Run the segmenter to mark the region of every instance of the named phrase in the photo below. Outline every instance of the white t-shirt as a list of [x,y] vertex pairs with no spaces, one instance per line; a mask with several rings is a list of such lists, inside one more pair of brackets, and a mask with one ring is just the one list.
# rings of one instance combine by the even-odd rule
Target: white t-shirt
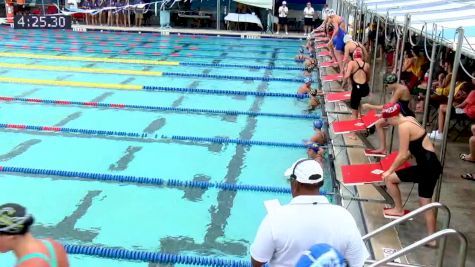
[[340,252],[348,261],[351,267],[362,267],[369,254],[363,242],[355,221],[351,214],[341,206],[330,204],[324,196],[316,196],[300,196],[293,198],[289,204],[281,207],[266,216],[262,221],[250,250],[252,258],[260,262],[268,262],[270,267],[294,267],[296,263],[304,251],[309,249],[313,245],[319,243],[325,243],[330,245]]
[[310,7],[305,7],[304,12],[304,17],[307,18],[313,18],[314,12],[315,12],[313,8],[312,7],[308,8]]
[[283,18],[287,17],[288,13],[288,8],[287,6],[283,7],[285,6],[280,6],[278,11],[279,15],[279,17],[283,17]]

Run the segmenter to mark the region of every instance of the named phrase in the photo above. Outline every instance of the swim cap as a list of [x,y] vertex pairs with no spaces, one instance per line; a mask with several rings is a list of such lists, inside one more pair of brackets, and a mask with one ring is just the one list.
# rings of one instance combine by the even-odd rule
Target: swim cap
[[18,204],[12,203],[8,203],[0,206],[0,233],[10,235],[19,235],[24,234],[28,232],[29,228],[33,223],[33,219],[32,215],[26,213],[26,209],[22,206]]
[[306,77],[304,80],[304,83],[307,84],[311,84],[312,83],[312,79],[310,77]]
[[393,84],[397,82],[397,76],[394,74],[389,74],[385,76],[384,80],[384,84]]
[[316,153],[320,152],[319,151],[320,145],[317,143],[310,143],[312,144],[308,144],[307,147],[307,148],[312,150]]
[[345,35],[343,40],[345,44],[350,41],[352,41],[352,36],[348,34]]
[[322,128],[324,123],[323,124],[323,120],[319,119],[317,119],[313,121],[313,127],[317,129],[321,129]]
[[336,267],[348,267],[349,265],[343,256],[335,249],[331,246],[327,244],[322,243],[320,244],[316,244],[312,246],[309,250],[303,252],[303,254],[298,261],[294,267],[325,267],[329,266]]
[[382,117],[386,119],[387,118],[389,118],[397,116],[400,114],[400,105],[397,103],[387,103],[383,106],[382,113]]

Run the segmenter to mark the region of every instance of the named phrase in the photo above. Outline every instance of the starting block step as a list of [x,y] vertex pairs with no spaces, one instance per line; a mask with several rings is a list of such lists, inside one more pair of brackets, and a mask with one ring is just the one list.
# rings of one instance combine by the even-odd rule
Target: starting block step
[[331,54],[331,52],[329,51],[322,51],[318,54],[316,54],[320,57],[330,56]]
[[326,61],[328,62],[321,62],[319,65],[319,67],[324,68],[333,67],[337,67],[338,65],[338,63],[336,62],[330,61]]

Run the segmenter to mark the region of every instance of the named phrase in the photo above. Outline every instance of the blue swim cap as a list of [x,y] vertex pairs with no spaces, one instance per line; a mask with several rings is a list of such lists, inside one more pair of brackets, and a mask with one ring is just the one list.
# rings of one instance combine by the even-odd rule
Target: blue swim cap
[[312,246],[309,250],[305,251],[298,261],[295,267],[325,267],[329,266],[336,267],[348,267],[349,265],[343,256],[335,249],[329,245],[321,243],[323,244],[317,244]]
[[315,153],[318,153],[319,152],[320,144],[316,143],[310,143],[312,144],[308,144],[307,147],[308,149],[312,149]]
[[312,83],[312,79],[310,77],[306,77],[304,80],[304,82],[305,84]]
[[322,128],[324,123],[323,120],[319,119],[315,119],[317,120],[314,120],[313,125],[313,127],[317,129],[321,129]]

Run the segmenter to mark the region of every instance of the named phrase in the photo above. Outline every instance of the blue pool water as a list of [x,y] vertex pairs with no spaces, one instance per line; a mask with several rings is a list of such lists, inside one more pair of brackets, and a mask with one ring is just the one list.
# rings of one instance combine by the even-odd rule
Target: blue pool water
[[[0,166],[60,170],[148,177],[186,181],[205,181],[262,186],[289,187],[282,172],[298,158],[306,157],[305,149],[288,147],[172,140],[161,136],[225,137],[237,139],[300,144],[312,134],[312,119],[180,112],[176,111],[154,111],[10,101],[0,101],[0,123],[146,133],[148,138],[136,138],[8,129],[0,129]],[[102,182],[70,177],[0,172],[0,203],[17,202],[25,205],[36,218],[34,233],[40,237],[53,237],[62,243],[134,250],[217,257],[227,259],[248,260],[250,245],[265,211],[263,200],[279,199],[282,204],[290,201],[290,194],[265,192],[146,185],[123,182]],[[200,77],[122,75],[95,73],[94,69],[134,70],[225,75],[247,77],[303,78],[300,70],[268,69],[254,69],[254,65],[299,67],[291,60],[300,45],[299,41],[237,39],[233,38],[160,36],[150,34],[84,33],[53,31],[14,31],[3,27],[0,42],[3,63],[61,67],[65,66],[89,68],[91,72],[81,73],[64,70],[35,70],[0,67],[0,78],[17,78],[53,81],[162,86],[284,93],[295,93],[300,83],[284,81],[235,80]],[[8,97],[186,108],[261,112],[287,114],[305,114],[306,100],[286,97],[257,97],[253,96],[91,88],[64,85],[36,84],[22,81],[12,82],[0,82],[0,97]],[[157,60],[185,62],[246,65],[250,67],[170,66],[124,63],[91,62],[84,60],[67,60],[70,56],[102,58]],[[71,265],[85,267],[157,266],[146,262],[117,260],[83,255],[70,255]],[[169,57],[145,55],[109,54],[84,51],[86,48],[171,53],[194,54],[186,57]],[[17,53],[66,56],[62,59],[17,57]],[[40,50],[39,46],[67,49],[77,47],[83,52]],[[3,266],[12,266],[14,259],[10,253],[0,257]],[[98,42],[96,37],[105,42],[118,42],[125,47],[112,47]],[[27,44],[30,48],[17,49],[5,44]],[[178,45],[196,48],[186,52],[174,47]],[[129,45],[134,44],[151,47],[135,48]],[[86,46],[87,41],[97,42]]]

